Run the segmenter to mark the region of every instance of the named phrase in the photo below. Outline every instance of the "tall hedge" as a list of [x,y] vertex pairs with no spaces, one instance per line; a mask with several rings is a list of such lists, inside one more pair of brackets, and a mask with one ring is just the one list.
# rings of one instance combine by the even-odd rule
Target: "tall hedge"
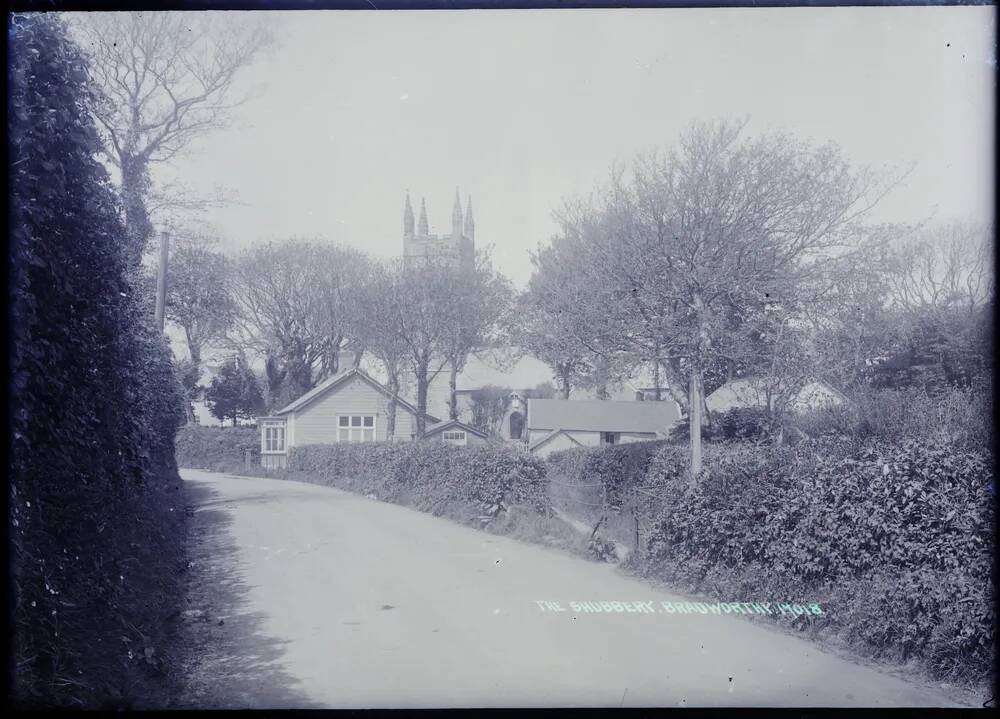
[[147,308],[131,287],[123,253],[125,237],[118,200],[98,155],[102,145],[87,110],[96,99],[82,54],[68,39],[61,20],[47,14],[10,18],[9,106],[11,400],[10,505],[12,566],[14,696],[20,704],[86,707],[135,705],[140,696],[150,697],[166,671],[163,620],[177,596],[183,525],[173,453],[173,436],[182,417],[181,398],[165,338],[149,326]]
[[260,431],[257,427],[209,427],[187,424],[178,431],[175,442],[176,450],[176,459],[178,466],[224,472],[246,472],[245,455],[249,450],[255,461],[259,463]]
[[801,621],[804,627],[828,627],[868,654],[900,661],[919,660],[936,676],[982,682],[991,670],[994,641],[993,570],[994,468],[990,455],[947,442],[870,442],[859,449],[849,438],[806,441],[792,448],[743,445],[713,447],[706,454],[705,472],[694,488],[687,483],[681,457],[667,450],[650,465],[649,483],[658,486],[659,512],[640,563],[644,571],[683,588],[735,601],[819,601],[826,614]]
[[325,484],[366,494],[371,493],[381,500],[409,504],[424,511],[444,513],[450,503],[459,502],[482,505],[484,509],[496,511],[501,505],[518,504],[529,506],[539,512],[547,511],[544,463],[523,449],[499,445],[458,447],[440,442],[423,441],[406,443],[372,443],[317,445],[293,448],[289,454],[288,471],[292,478]]

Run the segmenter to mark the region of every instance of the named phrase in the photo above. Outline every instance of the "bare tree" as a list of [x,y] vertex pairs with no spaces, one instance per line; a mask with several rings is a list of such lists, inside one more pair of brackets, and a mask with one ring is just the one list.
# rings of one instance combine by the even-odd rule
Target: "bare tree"
[[351,338],[362,350],[371,356],[380,364],[386,375],[390,398],[387,410],[387,438],[391,441],[395,435],[397,407],[401,389],[402,374],[408,355],[408,347],[398,330],[397,316],[407,310],[394,304],[403,297],[398,287],[399,277],[391,265],[373,263],[367,278],[359,288],[357,294],[357,311],[346,318]]
[[909,312],[936,309],[948,306],[966,309],[971,312],[982,305],[992,296],[994,280],[992,261],[992,228],[954,221],[928,225],[895,244],[887,274],[892,304],[898,308]]
[[229,290],[235,303],[234,318],[228,337],[229,345],[265,359],[271,404],[279,394],[281,399],[290,401],[339,370],[340,351],[349,335],[349,317],[356,312],[357,290],[367,276],[369,263],[365,256],[355,250],[313,241],[291,240],[284,243],[259,245],[243,253],[234,264]]
[[120,12],[88,14],[72,18],[90,57],[91,74],[107,97],[95,110],[96,117],[105,134],[109,159],[120,172],[132,263],[137,266],[152,230],[147,202],[150,191],[150,165],[168,161],[189,148],[195,139],[230,122],[232,111],[249,97],[235,93],[237,73],[253,62],[272,39],[263,22],[238,18],[233,13],[164,13]]
[[500,344],[504,324],[502,320],[509,314],[513,293],[508,280],[493,270],[487,252],[480,251],[475,259],[475,265],[453,274],[450,288],[451,299],[445,307],[451,316],[443,343],[443,353],[448,358],[449,380],[449,419],[458,419],[457,390],[457,376],[464,368],[470,355]]
[[639,158],[629,181],[620,170],[613,172],[610,184],[585,203],[583,212],[565,213],[564,235],[583,248],[590,264],[602,270],[587,276],[591,294],[600,297],[605,318],[598,331],[618,331],[621,341],[640,359],[662,363],[668,389],[676,397],[685,393],[691,429],[691,476],[700,472],[705,373],[709,368],[745,360],[752,336],[762,331],[751,320],[754,308],[772,306],[790,309],[809,305],[826,292],[837,273],[832,270],[867,243],[881,240],[885,234],[867,222],[868,214],[900,178],[851,166],[834,144],[815,146],[781,134],[744,138],[745,122],[698,123],[682,134],[678,147],[665,153],[651,152]]

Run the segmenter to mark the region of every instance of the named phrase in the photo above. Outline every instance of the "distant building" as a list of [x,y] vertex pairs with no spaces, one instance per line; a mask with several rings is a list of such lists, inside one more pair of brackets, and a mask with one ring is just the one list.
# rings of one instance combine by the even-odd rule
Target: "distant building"
[[457,188],[452,215],[452,226],[450,234],[432,235],[429,230],[425,200],[421,199],[421,204],[419,221],[415,225],[413,212],[408,192],[405,199],[404,218],[403,247],[404,262],[419,258],[429,258],[439,262],[459,262],[463,266],[471,267],[475,260],[475,226],[470,196],[464,216]]
[[489,437],[481,430],[457,420],[449,420],[433,426],[425,432],[424,440],[439,441],[450,444],[462,446],[487,443]]
[[[770,402],[773,408],[774,399],[769,399],[769,391],[773,392],[773,383],[764,378],[754,378],[733,379],[706,397],[706,405],[712,413],[721,413],[737,407],[752,408],[766,408]],[[841,405],[847,402],[847,398],[838,390],[823,380],[814,380],[806,383],[796,392],[789,402],[790,408],[793,412],[802,412]]]
[[[328,379],[294,401],[270,415],[258,418],[261,435],[261,462],[265,468],[280,468],[286,465],[289,448],[310,444],[350,443],[384,441],[388,439],[387,424],[389,403],[392,396],[389,390],[360,369],[351,368]],[[404,399],[397,399],[393,440],[410,441],[416,437],[417,411],[415,407]],[[430,429],[440,422],[439,418],[428,415],[426,419]]]
[[529,449],[534,453],[544,457],[553,451],[581,446],[598,446],[666,438],[671,428],[680,418],[680,408],[675,401],[648,402],[603,400],[528,399],[525,431]]

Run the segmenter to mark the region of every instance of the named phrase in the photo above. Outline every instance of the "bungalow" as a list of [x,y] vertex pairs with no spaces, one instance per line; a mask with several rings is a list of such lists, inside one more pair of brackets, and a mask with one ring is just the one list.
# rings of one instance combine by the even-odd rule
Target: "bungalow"
[[457,420],[448,420],[435,425],[427,429],[424,435],[424,440],[434,440],[457,445],[481,444],[488,441],[488,435],[477,428]]
[[[738,407],[754,407],[763,408],[774,402],[773,398],[769,399],[769,390],[773,393],[773,384],[762,378],[742,378],[728,382],[707,396],[705,402],[710,412],[719,413]],[[842,405],[848,401],[842,393],[825,381],[817,379],[807,382],[790,398],[789,407],[793,412],[799,413],[829,407]]]
[[666,438],[671,427],[680,417],[680,408],[675,401],[644,401],[527,399],[526,436],[529,450],[543,457],[554,451],[579,446],[596,446]]
[[[261,461],[264,468],[280,468],[286,465],[288,449],[310,444],[327,444],[337,442],[387,441],[388,406],[392,396],[389,390],[360,369],[353,368],[333,376],[270,416],[257,418],[261,433]],[[410,441],[415,437],[418,411],[412,404],[397,397],[394,440]],[[441,420],[428,414],[427,423],[437,425]]]

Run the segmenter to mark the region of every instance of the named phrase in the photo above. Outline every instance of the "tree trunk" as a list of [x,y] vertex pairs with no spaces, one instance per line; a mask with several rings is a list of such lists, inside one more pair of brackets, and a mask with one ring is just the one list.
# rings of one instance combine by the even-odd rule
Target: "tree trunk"
[[450,363],[449,380],[449,390],[450,394],[449,405],[449,418],[452,420],[458,420],[457,395],[457,381],[458,367],[456,362],[453,359]]
[[422,438],[425,432],[426,426],[426,417],[427,399],[429,383],[428,378],[428,369],[429,361],[421,360],[415,367],[415,377],[417,385],[417,428],[416,435],[417,439]]
[[129,268],[134,270],[139,267],[146,244],[153,228],[145,204],[149,183],[146,161],[124,153],[120,158],[122,181],[122,195],[125,212],[126,232],[128,243],[126,254]]
[[387,440],[390,441],[394,440],[396,420],[397,400],[399,390],[399,380],[398,373],[389,372],[388,387],[391,393],[391,397],[389,403],[387,413]]
[[697,371],[693,370],[690,375],[689,386],[689,405],[690,409],[689,416],[690,448],[691,464],[690,469],[691,475],[690,480],[692,485],[696,484],[698,475],[702,468],[701,423],[701,402],[699,398],[699,379]]
[[563,399],[569,399],[570,393],[569,370],[567,366],[563,366],[558,368],[561,383],[561,387],[560,389]]
[[653,367],[654,397],[657,402],[662,400],[660,371],[659,352],[659,348],[657,345],[657,356],[654,360]]

